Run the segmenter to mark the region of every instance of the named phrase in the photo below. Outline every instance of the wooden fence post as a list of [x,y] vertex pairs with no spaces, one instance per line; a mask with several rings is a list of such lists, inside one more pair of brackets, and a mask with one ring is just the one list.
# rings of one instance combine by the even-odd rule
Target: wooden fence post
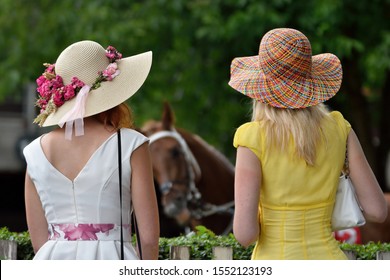
[[390,251],[378,251],[376,254],[376,259],[379,260],[390,260]]
[[170,260],[189,260],[190,258],[190,251],[188,246],[171,246],[170,249]]
[[213,259],[218,260],[232,260],[233,258],[233,251],[232,247],[223,247],[217,246],[219,247],[213,247]]
[[17,244],[15,241],[9,240],[0,240],[0,259],[5,260],[16,260],[17,258]]
[[[170,249],[169,260],[190,260],[190,246],[171,246]],[[233,260],[233,247],[228,247],[217,246],[212,248],[213,258],[215,260]],[[4,241],[0,241],[0,258],[12,259],[16,259],[16,242],[14,242],[15,249],[10,249],[11,245],[3,246],[1,242],[8,242],[3,240]],[[376,260],[390,260],[390,251],[378,251],[376,254]],[[357,253],[352,250],[343,250],[344,254],[346,255],[349,260],[357,260]],[[4,251],[6,247],[10,251]],[[13,252],[13,255],[10,253]]]
[[343,250],[344,254],[348,257],[349,260],[356,260],[357,258],[356,253],[352,250]]

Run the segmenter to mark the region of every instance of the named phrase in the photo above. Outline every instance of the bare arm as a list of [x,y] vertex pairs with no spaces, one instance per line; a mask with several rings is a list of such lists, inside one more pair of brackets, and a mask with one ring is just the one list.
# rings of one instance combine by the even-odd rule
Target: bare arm
[[36,253],[41,247],[48,239],[48,226],[39,196],[36,190],[35,186],[27,172],[26,171],[25,182],[25,198],[26,214],[28,229],[34,252]]
[[156,195],[154,187],[151,159],[149,151],[148,143],[145,143],[132,153],[131,164],[133,170],[132,175],[132,195],[134,210],[136,214],[139,231],[141,240],[143,259],[158,259],[159,231],[159,221]]
[[348,155],[350,172],[350,176],[356,190],[360,202],[364,210],[364,216],[368,221],[381,223],[387,218],[387,205],[383,193],[371,168],[368,162],[358,139],[354,131],[351,128],[348,138]]
[[233,230],[235,237],[240,244],[245,247],[249,246],[255,241],[256,241],[259,234],[258,209],[260,191],[261,177],[261,168],[259,159],[256,156],[249,148],[243,147],[238,147],[237,151],[235,173],[235,208]]

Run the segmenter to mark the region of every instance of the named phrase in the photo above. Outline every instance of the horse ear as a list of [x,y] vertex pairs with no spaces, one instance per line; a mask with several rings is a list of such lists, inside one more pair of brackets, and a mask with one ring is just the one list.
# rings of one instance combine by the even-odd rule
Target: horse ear
[[174,126],[175,122],[175,118],[174,113],[170,105],[166,100],[164,103],[164,105],[162,117],[162,125],[164,130],[169,130]]

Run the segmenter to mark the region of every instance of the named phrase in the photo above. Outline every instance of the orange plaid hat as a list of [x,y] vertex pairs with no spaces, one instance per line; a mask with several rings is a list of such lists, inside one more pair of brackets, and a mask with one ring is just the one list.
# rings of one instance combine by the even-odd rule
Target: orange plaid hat
[[338,91],[341,85],[342,77],[342,69],[340,61],[334,54],[326,53],[313,56],[310,43],[307,37],[298,30],[287,28],[278,28],[270,31],[265,34],[260,43],[259,54],[255,56],[234,58],[231,65],[231,77],[229,84],[231,87],[249,97],[278,108],[290,108],[294,109],[310,107],[319,103],[324,102],[334,96]]

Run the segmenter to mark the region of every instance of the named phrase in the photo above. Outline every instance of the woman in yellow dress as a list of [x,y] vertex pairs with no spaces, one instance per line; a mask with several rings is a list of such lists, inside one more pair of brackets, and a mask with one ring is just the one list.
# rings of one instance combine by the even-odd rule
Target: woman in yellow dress
[[380,222],[384,221],[387,215],[386,203],[380,187],[367,161],[356,134],[340,112],[330,112],[323,103],[335,95],[341,86],[342,78],[342,69],[340,61],[335,55],[328,53],[312,56],[311,46],[307,37],[298,30],[287,28],[277,28],[266,33],[260,42],[259,55],[235,58],[232,63],[229,85],[236,90],[253,99],[252,121],[241,125],[237,130],[234,137],[234,145],[237,149],[235,187],[234,236],[245,247],[256,242],[251,259],[346,259],[332,233],[331,220],[336,192],[347,149],[349,161],[350,175],[356,189],[358,198],[364,209],[365,218],[369,221]]

